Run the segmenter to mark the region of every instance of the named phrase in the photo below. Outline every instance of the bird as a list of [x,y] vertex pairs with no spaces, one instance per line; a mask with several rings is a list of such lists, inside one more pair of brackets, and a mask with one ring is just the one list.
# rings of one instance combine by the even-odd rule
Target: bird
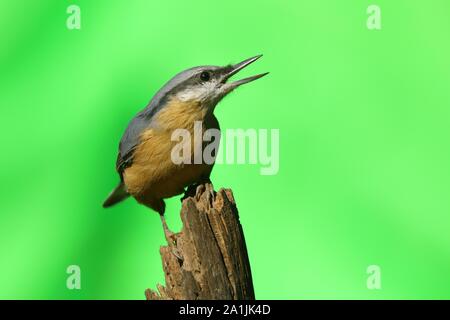
[[145,108],[136,114],[129,123],[120,141],[118,154],[115,168],[121,180],[103,203],[104,208],[110,207],[130,197],[134,197],[139,203],[159,213],[166,238],[169,243],[174,239],[173,234],[169,229],[165,220],[165,199],[184,193],[186,187],[209,179],[214,163],[175,164],[171,157],[171,152],[176,142],[172,141],[171,137],[174,130],[181,129],[186,130],[193,135],[194,123],[199,122],[205,130],[210,129],[220,129],[219,123],[214,114],[215,107],[227,95],[239,86],[251,82],[268,74],[268,72],[259,74],[232,82],[228,81],[231,77],[261,57],[263,55],[257,55],[236,64],[230,64],[223,66],[206,65],[190,68],[179,73],[166,83],[153,97]]

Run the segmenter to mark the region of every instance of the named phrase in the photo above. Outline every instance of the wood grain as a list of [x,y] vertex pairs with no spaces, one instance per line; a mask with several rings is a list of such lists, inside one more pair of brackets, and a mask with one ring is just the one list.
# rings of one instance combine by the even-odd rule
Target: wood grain
[[146,289],[145,294],[148,300],[172,299],[177,300],[208,300],[212,299],[229,300],[254,300],[254,294],[251,271],[243,231],[239,218],[235,201],[231,189],[222,189],[215,193],[210,183],[205,183],[187,191],[182,203],[181,216],[183,227],[180,233],[175,234],[176,244],[161,247],[160,252],[162,259],[166,286],[157,285],[157,291]]

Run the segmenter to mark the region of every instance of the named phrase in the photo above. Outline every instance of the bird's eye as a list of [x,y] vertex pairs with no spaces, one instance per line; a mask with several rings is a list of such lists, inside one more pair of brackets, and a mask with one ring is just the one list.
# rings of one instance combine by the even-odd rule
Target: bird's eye
[[209,81],[210,79],[210,73],[206,71],[202,72],[200,75],[200,79],[203,81]]

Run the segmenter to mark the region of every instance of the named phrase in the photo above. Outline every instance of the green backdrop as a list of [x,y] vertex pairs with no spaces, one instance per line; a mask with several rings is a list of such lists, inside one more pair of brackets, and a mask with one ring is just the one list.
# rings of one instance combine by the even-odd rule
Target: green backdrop
[[[130,118],[145,105],[164,82],[183,69],[201,64],[228,64],[263,52],[264,56],[239,76],[268,71],[272,74],[236,91],[219,105],[216,112],[223,128],[280,128],[280,171],[275,176],[261,176],[256,165],[218,165],[211,176],[216,187],[232,187],[236,198],[248,246],[257,299],[371,298],[450,298],[450,155],[448,142],[450,135],[450,35],[449,2],[445,0],[351,1],[206,1],[46,1],[0,0],[0,113],[1,117],[0,198],[0,298],[105,299],[144,299],[144,290],[164,281],[158,249],[165,242],[158,215],[130,199],[108,211],[101,208],[101,202],[118,181],[114,168],[118,142]],[[382,30],[367,30],[367,7],[374,2],[382,8]],[[81,30],[66,29],[67,7],[74,2],[81,7]],[[81,267],[81,290],[66,289],[67,267],[73,264]],[[370,291],[366,286],[368,265],[380,266],[382,289]],[[167,217],[171,229],[180,229],[178,197],[168,200]]]

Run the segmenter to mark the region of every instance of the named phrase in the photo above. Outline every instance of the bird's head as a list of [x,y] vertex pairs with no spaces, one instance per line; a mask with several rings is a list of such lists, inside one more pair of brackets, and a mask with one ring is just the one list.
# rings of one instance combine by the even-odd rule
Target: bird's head
[[259,74],[232,82],[228,81],[231,77],[247,66],[261,57],[261,54],[233,65],[221,66],[201,66],[188,69],[178,74],[167,83],[157,94],[151,103],[161,104],[165,100],[174,98],[183,102],[188,102],[199,103],[204,107],[212,110],[222,98],[235,89],[243,84],[251,82],[264,76],[269,73]]

